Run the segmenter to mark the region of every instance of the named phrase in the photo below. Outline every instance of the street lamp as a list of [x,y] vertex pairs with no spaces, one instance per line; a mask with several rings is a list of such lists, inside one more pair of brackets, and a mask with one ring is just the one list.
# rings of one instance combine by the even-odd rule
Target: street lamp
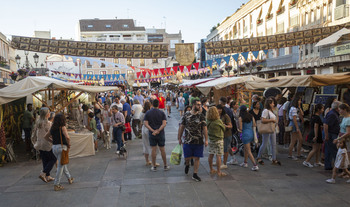
[[17,54],[17,56],[15,58],[16,62],[18,66],[19,69],[20,67],[20,61],[21,57]]
[[35,62],[37,68],[38,59],[39,61],[39,57],[36,52],[33,57],[34,58],[34,62]]

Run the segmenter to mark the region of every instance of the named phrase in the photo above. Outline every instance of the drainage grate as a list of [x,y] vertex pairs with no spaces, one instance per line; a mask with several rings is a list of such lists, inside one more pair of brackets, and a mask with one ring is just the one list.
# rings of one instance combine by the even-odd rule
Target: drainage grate
[[286,174],[286,176],[299,176],[297,174],[293,173],[288,173],[290,174]]

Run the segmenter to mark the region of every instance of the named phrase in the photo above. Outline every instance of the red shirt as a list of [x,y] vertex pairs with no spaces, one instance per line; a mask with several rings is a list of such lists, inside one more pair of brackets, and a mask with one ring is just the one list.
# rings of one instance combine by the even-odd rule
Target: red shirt
[[159,109],[165,109],[165,103],[166,99],[163,97],[159,97],[157,98],[159,102]]

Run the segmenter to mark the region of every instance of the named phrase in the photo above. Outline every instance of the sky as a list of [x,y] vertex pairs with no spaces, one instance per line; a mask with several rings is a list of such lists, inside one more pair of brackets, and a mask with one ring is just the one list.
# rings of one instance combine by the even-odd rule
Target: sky
[[60,0],[56,1],[48,0],[1,0],[0,25],[0,32],[6,35],[33,36],[35,30],[50,30],[52,37],[68,39],[75,38],[77,22],[81,19],[91,19],[95,18],[104,19],[113,19],[116,17],[120,19],[130,18],[136,20],[137,26],[144,26],[147,28],[166,28],[168,33],[177,33],[181,30],[183,39],[185,43],[198,42],[209,34],[212,27],[234,13],[242,4],[248,2],[248,0],[152,0],[128,0],[124,1],[116,0]]

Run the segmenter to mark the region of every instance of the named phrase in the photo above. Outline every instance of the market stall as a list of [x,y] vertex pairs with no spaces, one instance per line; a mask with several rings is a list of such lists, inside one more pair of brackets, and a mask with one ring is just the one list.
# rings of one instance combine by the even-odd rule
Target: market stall
[[180,87],[192,87],[202,83],[203,83],[216,79],[214,78],[206,78],[208,79],[203,79],[187,80],[183,80],[183,83],[178,86]]
[[88,132],[84,133],[82,132],[80,133],[68,132],[69,137],[70,135],[71,143],[71,147],[69,152],[69,156],[70,158],[83,157],[88,156],[95,155],[94,142],[93,137],[93,133]]

